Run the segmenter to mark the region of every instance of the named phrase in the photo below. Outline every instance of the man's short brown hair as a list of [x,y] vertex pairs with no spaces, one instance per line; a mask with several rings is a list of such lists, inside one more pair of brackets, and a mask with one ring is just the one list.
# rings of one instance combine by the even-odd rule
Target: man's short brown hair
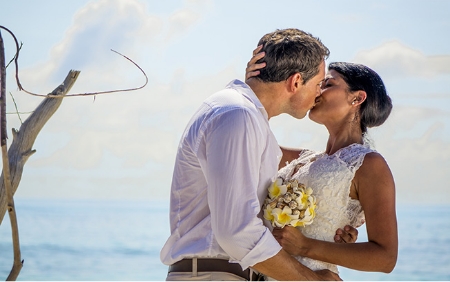
[[313,77],[318,74],[320,65],[329,55],[329,50],[319,39],[304,31],[297,29],[289,28],[291,29],[283,29],[274,31],[263,36],[257,45],[263,45],[262,51],[266,53],[264,57],[257,63],[266,62],[266,66],[260,70],[260,74],[256,77],[265,82],[278,82],[286,80],[292,75],[296,73],[300,73],[304,84]]

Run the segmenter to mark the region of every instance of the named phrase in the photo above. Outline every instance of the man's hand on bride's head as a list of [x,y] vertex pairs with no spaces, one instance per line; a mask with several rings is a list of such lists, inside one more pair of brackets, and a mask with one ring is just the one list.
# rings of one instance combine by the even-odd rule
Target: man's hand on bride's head
[[262,50],[262,45],[260,45],[253,51],[253,55],[251,59],[247,64],[246,73],[245,78],[247,83],[247,80],[260,74],[260,69],[266,66],[265,62],[257,64],[256,62],[265,56],[265,52],[260,52],[261,48]]
[[334,239],[336,243],[355,243],[357,239],[358,235],[358,230],[355,228],[351,226],[348,225],[343,228],[344,229],[339,228],[336,232]]

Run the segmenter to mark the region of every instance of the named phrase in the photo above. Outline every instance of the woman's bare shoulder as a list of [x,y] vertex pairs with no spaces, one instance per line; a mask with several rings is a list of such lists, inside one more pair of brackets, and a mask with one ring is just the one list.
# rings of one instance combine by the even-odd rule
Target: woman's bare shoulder
[[375,168],[379,166],[386,167],[388,167],[388,165],[385,159],[380,153],[376,152],[370,152],[365,155],[363,163],[361,167],[361,168],[366,169],[371,169]]
[[362,180],[372,180],[376,182],[376,180],[388,179],[392,179],[392,174],[388,164],[384,157],[380,153],[376,152],[370,152],[365,155],[364,160],[361,166],[356,173],[355,178]]

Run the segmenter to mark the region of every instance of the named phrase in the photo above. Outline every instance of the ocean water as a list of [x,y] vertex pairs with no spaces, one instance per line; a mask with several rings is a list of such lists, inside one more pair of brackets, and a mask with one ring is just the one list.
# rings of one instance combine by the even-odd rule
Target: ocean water
[[[18,280],[151,280],[165,280],[167,267],[159,261],[159,252],[169,233],[168,201],[84,201],[16,199],[22,257],[24,264]],[[395,269],[391,274],[369,273],[340,268],[342,280],[450,280],[450,206],[425,207],[421,206],[400,206],[397,211],[399,227],[399,258]],[[0,228],[0,280],[6,279],[12,266],[13,258],[9,217],[6,215]],[[359,241],[365,240],[365,229],[360,229]]]

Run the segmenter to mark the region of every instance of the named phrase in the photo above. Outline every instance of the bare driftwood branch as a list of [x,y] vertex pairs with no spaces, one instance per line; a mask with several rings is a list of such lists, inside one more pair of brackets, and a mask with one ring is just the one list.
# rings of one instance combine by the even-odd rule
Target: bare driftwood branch
[[56,111],[62,102],[62,99],[54,99],[72,96],[88,96],[118,92],[132,91],[144,88],[148,82],[148,77],[139,65],[127,57],[114,50],[110,50],[125,58],[135,65],[144,75],[146,80],[142,86],[134,88],[98,92],[67,95],[78,77],[80,71],[71,70],[62,84],[56,88],[53,92],[47,95],[36,94],[25,90],[20,83],[18,73],[18,60],[20,48],[18,42],[14,34],[8,29],[0,25],[0,29],[4,29],[13,37],[16,47],[16,54],[9,64],[14,61],[16,82],[20,90],[34,96],[46,97],[31,115],[27,118],[18,131],[14,129],[12,130],[13,140],[8,151],[7,146],[6,97],[6,75],[5,58],[3,40],[0,32],[0,84],[1,88],[0,99],[0,135],[3,169],[0,179],[0,226],[2,222],[7,209],[11,223],[14,255],[14,261],[12,269],[7,280],[16,280],[23,265],[23,260],[21,260],[18,227],[13,197],[19,185],[22,175],[24,166],[29,157],[36,152],[32,147],[40,131],[46,123]]
[[62,103],[62,99],[57,99],[51,98],[51,95],[65,95],[71,88],[75,82],[80,72],[79,71],[71,70],[62,84],[59,86],[44,100],[40,104],[32,114],[27,118],[18,131],[13,128],[13,141],[9,150],[6,149],[6,144],[2,145],[3,163],[4,169],[0,179],[1,183],[0,190],[0,225],[2,221],[7,209],[11,220],[12,234],[13,238],[14,260],[13,266],[7,280],[12,281],[17,279],[23,264],[21,258],[18,231],[18,226],[15,211],[13,196],[19,185],[22,175],[24,166],[29,157],[35,152],[32,148],[38,134],[46,123],[56,111]]
[[[68,74],[63,83],[50,93],[47,98],[43,100],[33,113],[25,120],[18,131],[14,129],[12,130],[13,140],[8,153],[10,167],[12,191],[14,195],[20,182],[25,163],[31,155],[36,152],[32,148],[37,136],[42,128],[59,107],[63,99],[56,99],[52,98],[52,95],[65,95],[71,88],[74,84],[80,72],[72,69]],[[1,223],[6,210],[6,199],[5,190],[2,183],[0,187],[0,223]],[[3,184],[3,174],[1,180]]]
[[4,186],[4,190],[6,197],[7,204],[11,226],[14,261],[13,259],[13,266],[7,279],[8,281],[12,280],[16,280],[24,263],[21,259],[19,237],[17,219],[15,209],[11,183],[7,150],[7,137],[6,130],[7,126],[6,115],[6,77],[5,56],[3,40],[0,32],[0,115],[0,142],[1,148],[4,180],[2,183]]
[[5,193],[7,194],[7,204],[11,226],[12,237],[13,249],[13,255],[14,257],[13,262],[13,266],[6,280],[9,281],[15,281],[17,278],[22,268],[23,264],[23,260],[21,259],[21,255],[19,237],[17,218],[16,214],[15,209],[14,201],[12,193],[11,181],[8,163],[7,150],[7,145],[1,145],[2,153],[3,169]]

